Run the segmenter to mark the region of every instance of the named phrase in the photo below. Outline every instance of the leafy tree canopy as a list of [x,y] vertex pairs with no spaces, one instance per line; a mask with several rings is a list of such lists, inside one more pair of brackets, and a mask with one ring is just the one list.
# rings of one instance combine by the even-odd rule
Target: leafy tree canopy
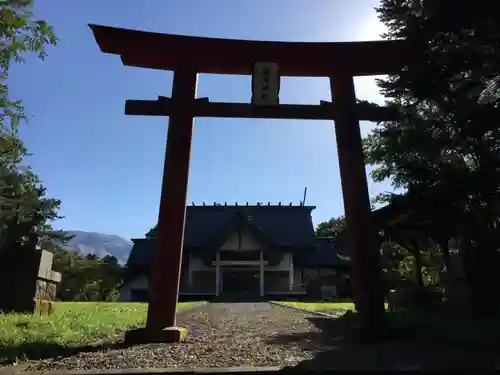
[[328,221],[319,223],[316,229],[316,236],[321,237],[331,237],[336,238],[339,234],[345,227],[345,219],[343,215],[338,217],[333,217]]
[[[400,73],[378,82],[390,106],[396,107],[401,117],[396,121],[385,122],[379,125],[365,141],[365,151],[368,163],[376,166],[372,176],[376,182],[389,179],[395,187],[410,189],[433,202],[442,210],[446,210],[468,222],[476,222],[476,226],[491,225],[498,214],[498,195],[500,183],[500,134],[495,120],[500,114],[500,98],[498,94],[500,45],[500,26],[497,21],[500,14],[498,8],[481,1],[469,2],[398,0],[383,0],[378,10],[381,19],[388,27],[387,39],[405,38],[411,41],[426,41],[421,51],[423,58]],[[484,223],[477,223],[479,216],[488,217]],[[453,8],[453,18],[449,13]]]
[[[377,10],[381,20],[388,28],[387,39],[406,39],[416,47],[418,58],[400,72],[377,82],[388,102],[399,114],[398,120],[380,123],[364,142],[364,146],[367,162],[375,167],[372,176],[375,181],[389,180],[394,187],[406,190],[406,196],[413,201],[411,220],[418,220],[422,236],[444,235],[448,238],[458,238],[472,294],[481,310],[489,304],[485,285],[492,286],[500,261],[497,250],[500,246],[499,220],[500,206],[500,135],[497,120],[500,115],[500,22],[500,8],[493,3],[484,1],[382,0]],[[415,222],[406,222],[404,226],[416,227]],[[416,260],[423,255],[417,250],[414,254]]]
[[37,175],[27,166],[23,164],[24,158],[29,155],[26,147],[18,135],[20,121],[26,119],[21,101],[17,99],[10,98],[8,87],[9,70],[13,63],[21,63],[25,53],[36,53],[42,60],[46,55],[46,46],[57,42],[52,28],[45,21],[34,19],[32,12],[33,1],[23,0],[0,0],[0,31],[2,46],[0,50],[0,251],[8,247],[21,244],[29,234],[41,234],[46,237],[55,237],[61,240],[65,239],[60,233],[55,236],[50,227],[50,221],[58,218],[57,211],[61,202],[56,199],[46,198],[46,191]]

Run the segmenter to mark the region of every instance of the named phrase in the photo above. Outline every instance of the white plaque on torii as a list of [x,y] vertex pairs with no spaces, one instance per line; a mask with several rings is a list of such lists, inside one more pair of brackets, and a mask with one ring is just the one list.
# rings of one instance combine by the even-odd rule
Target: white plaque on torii
[[252,78],[252,104],[259,106],[273,106],[279,104],[280,76],[279,71],[279,64],[272,62],[255,62],[254,64]]

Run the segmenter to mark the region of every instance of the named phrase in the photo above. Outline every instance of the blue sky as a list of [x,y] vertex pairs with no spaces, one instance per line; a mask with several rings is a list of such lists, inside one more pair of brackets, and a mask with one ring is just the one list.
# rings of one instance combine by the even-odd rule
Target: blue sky
[[[62,200],[61,214],[65,216],[55,227],[116,234],[128,238],[142,236],[156,221],[158,209],[168,118],[123,115],[125,99],[154,99],[159,95],[170,96],[172,73],[122,66],[118,56],[101,54],[87,25],[91,23],[175,34],[243,39],[297,41],[338,41],[379,39],[383,29],[374,13],[375,0],[311,0],[150,0],[141,2],[129,0],[36,0],[35,15],[53,24],[60,41],[57,47],[49,49],[49,57],[43,62],[31,57],[11,70],[10,84],[11,96],[23,100],[30,121],[21,128],[21,135],[34,155],[27,160],[41,177],[50,195]],[[222,119],[196,119],[187,202],[281,202],[298,204],[307,185],[307,204],[318,206],[312,214],[315,224],[343,213],[343,206],[333,122],[324,121],[297,121]],[[200,75],[197,95],[216,101],[248,102],[250,98],[250,77],[234,76]],[[331,99],[327,79],[283,78],[280,93],[281,103],[314,104]],[[355,79],[358,98],[382,102],[372,77]],[[369,183],[371,196],[390,189],[390,185]],[[362,131],[365,135],[374,124],[362,123]]]

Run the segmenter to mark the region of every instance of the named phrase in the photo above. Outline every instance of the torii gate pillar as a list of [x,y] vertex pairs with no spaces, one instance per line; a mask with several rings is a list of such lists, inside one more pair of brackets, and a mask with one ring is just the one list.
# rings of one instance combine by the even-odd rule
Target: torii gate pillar
[[[384,302],[379,263],[380,253],[373,228],[359,124],[359,120],[384,121],[395,117],[387,108],[356,104],[353,76],[387,74],[397,72],[411,60],[415,50],[405,41],[317,43],[263,42],[192,37],[144,32],[110,27],[90,25],[102,52],[120,55],[124,65],[174,71],[174,79],[171,99],[161,97],[156,100],[127,100],[125,114],[140,115],[169,116],[169,124],[157,235],[157,244],[151,271],[148,317],[145,328],[128,332],[127,338],[136,342],[165,342],[182,341],[186,335],[185,330],[175,327],[175,312],[178,299],[186,209],[186,198],[194,117],[272,118],[334,120],[336,132],[349,247],[353,255],[352,265],[356,307],[364,327],[375,330],[383,326]],[[319,105],[284,105],[275,100],[273,105],[259,106],[243,103],[213,103],[206,99],[196,99],[196,73],[231,74],[252,74],[254,62],[266,62],[278,68],[281,76],[330,77],[333,103],[323,102]]]
[[130,331],[129,336],[135,332],[139,334],[146,333],[146,341],[183,341],[186,335],[186,330],[175,326],[176,306],[178,299],[182,260],[188,180],[194,117],[189,104],[195,100],[197,85],[197,72],[190,69],[179,69],[174,72],[172,91],[172,101],[178,105],[178,110],[169,116],[169,123],[166,148],[157,231],[157,248],[162,251],[155,251],[150,276],[150,294],[147,321],[147,331]]

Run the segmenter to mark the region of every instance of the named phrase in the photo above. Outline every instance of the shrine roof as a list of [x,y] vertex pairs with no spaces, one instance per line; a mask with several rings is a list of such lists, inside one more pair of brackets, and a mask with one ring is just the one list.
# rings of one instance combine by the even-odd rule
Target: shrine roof
[[224,227],[237,215],[242,216],[277,245],[285,247],[289,246],[302,247],[310,246],[314,238],[314,228],[310,214],[315,206],[291,205],[204,205],[197,206],[187,206],[186,214],[185,247],[195,247],[202,246]]
[[101,52],[119,55],[124,65],[164,70],[174,70],[181,67],[193,69],[200,73],[227,74],[252,74],[254,61],[268,61],[277,63],[280,67],[280,75],[287,76],[328,77],[333,74],[332,70],[342,72],[346,71],[355,76],[387,74],[398,71],[413,60],[416,50],[414,45],[405,40],[351,42],[279,42],[227,39],[165,34],[105,26],[89,24]]
[[[184,241],[185,255],[190,249],[203,247],[203,245],[213,240],[213,236],[220,232],[224,232],[224,228],[237,216],[243,217],[264,236],[277,247],[290,248],[312,248],[315,244],[314,229],[310,212],[316,207],[299,205],[292,206],[284,205],[262,205],[248,206],[222,205],[210,206],[188,206],[186,212],[186,225]],[[134,245],[127,264],[137,266],[149,266],[155,244],[154,231],[151,239],[133,239]]]

